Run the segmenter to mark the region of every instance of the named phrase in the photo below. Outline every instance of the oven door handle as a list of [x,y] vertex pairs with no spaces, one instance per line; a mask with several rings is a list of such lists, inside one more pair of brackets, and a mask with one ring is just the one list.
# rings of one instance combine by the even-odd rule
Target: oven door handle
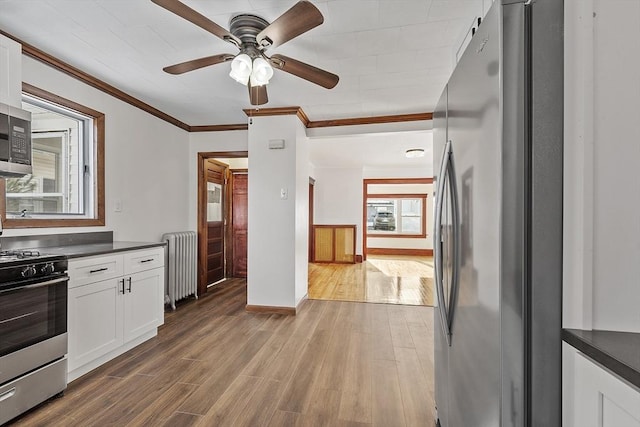
[[16,394],[16,387],[14,387],[2,393],[0,393],[0,402],[2,402],[12,397]]
[[3,290],[0,290],[0,294],[5,293],[10,291],[14,291],[17,289],[33,289],[48,286],[59,283],[64,282],[69,280],[68,276],[63,276],[65,277],[61,277],[43,282],[41,282],[29,285],[19,286]]

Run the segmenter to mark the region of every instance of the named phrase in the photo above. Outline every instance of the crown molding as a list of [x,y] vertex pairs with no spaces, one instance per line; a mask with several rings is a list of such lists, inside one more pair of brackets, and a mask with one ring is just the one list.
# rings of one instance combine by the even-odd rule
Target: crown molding
[[301,107],[297,106],[290,107],[263,108],[253,109],[245,109],[243,110],[248,117],[272,116],[281,115],[296,115],[300,120],[305,127],[309,127],[308,126],[310,122],[306,114]]
[[237,124],[215,125],[208,125],[190,126],[189,132],[206,132],[223,131],[227,131],[248,130],[248,124],[244,123],[245,124]]
[[376,124],[418,121],[432,120],[433,113],[428,112],[426,113],[417,113],[396,115],[376,116],[328,120],[316,121],[310,121],[306,128],[333,127],[342,126],[363,125]]
[[130,95],[119,89],[65,62],[25,42],[10,34],[0,30],[1,34],[21,44],[23,54],[37,60],[79,80],[118,99],[123,101],[182,129],[189,131],[190,125],[183,122]]

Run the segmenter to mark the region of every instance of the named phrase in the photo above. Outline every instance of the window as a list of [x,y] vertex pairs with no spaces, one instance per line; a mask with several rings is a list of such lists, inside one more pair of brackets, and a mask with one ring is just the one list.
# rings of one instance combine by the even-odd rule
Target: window
[[364,204],[364,241],[366,245],[367,237],[404,238],[426,238],[428,234],[427,210],[432,209],[428,203],[428,195],[433,192],[432,178],[373,178],[363,180]]
[[426,195],[417,197],[400,195],[395,195],[392,197],[380,198],[376,196],[369,196],[367,199],[367,229],[369,234],[398,235],[425,235],[425,230],[424,211],[423,206],[426,206]]
[[104,225],[104,115],[98,112],[24,83],[22,108],[32,113],[32,174],[18,178],[6,178],[4,184],[4,217],[7,228]]

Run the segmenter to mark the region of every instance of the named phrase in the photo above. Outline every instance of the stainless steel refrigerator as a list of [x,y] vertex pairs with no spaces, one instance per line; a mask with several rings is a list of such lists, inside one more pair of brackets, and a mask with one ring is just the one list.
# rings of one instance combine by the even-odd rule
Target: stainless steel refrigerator
[[434,222],[434,260],[438,305],[435,309],[435,393],[437,421],[442,427],[561,426],[562,202],[563,28],[563,2],[556,0],[496,0],[475,33],[455,69],[434,112],[435,215]]

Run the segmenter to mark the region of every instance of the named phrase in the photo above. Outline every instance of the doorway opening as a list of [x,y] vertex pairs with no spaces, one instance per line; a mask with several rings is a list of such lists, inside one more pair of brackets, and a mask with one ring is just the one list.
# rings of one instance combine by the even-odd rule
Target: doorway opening
[[[323,258],[317,256],[313,258],[316,262],[309,265],[309,298],[362,302],[433,306],[435,295],[433,285],[433,256],[431,238],[433,179],[429,178],[399,178],[395,179],[363,179],[362,218],[361,234],[363,255],[362,263],[340,263],[336,256],[326,258],[324,262],[317,262]],[[348,253],[355,253],[356,241],[343,239],[335,241],[342,247],[349,246]],[[355,225],[353,235],[355,240]],[[335,227],[348,227],[344,225]]]
[[213,286],[233,277],[247,278],[247,222],[248,194],[247,190],[248,176],[247,160],[248,152],[200,152],[198,158],[198,294],[203,295]]

